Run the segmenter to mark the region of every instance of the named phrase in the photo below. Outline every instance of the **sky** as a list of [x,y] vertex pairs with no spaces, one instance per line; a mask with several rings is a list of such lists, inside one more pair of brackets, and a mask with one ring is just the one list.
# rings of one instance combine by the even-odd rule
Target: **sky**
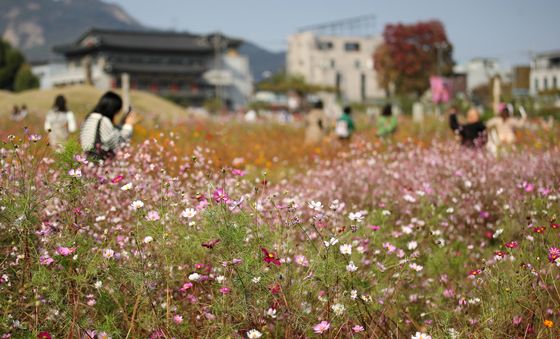
[[218,31],[248,40],[272,51],[286,50],[287,46],[287,37],[296,32],[300,27],[369,14],[375,15],[376,21],[373,34],[381,34],[386,23],[410,23],[421,20],[438,19],[444,23],[449,39],[454,46],[454,57],[459,64],[475,57],[491,57],[500,59],[505,65],[528,64],[532,54],[552,50],[560,50],[560,0],[196,0],[108,0],[120,5],[143,24],[154,27],[199,33]]

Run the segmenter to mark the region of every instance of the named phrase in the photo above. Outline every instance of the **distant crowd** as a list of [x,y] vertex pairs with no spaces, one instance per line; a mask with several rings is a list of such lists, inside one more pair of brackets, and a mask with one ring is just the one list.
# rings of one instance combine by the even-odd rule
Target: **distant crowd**
[[[140,121],[140,116],[129,108],[118,123],[114,119],[123,109],[123,101],[119,95],[109,91],[103,95],[81,125],[79,138],[83,151],[92,159],[103,160],[113,157],[117,149],[129,141],[133,133],[134,125]],[[478,110],[474,107],[467,110],[464,123],[459,121],[461,113],[455,105],[448,111],[449,125],[463,146],[475,149],[485,148],[495,154],[501,149],[506,149],[516,141],[515,130],[526,126],[527,115],[523,107],[518,107],[519,117],[514,117],[515,109],[511,104],[500,104],[499,114],[484,123]],[[322,101],[318,100],[304,116],[306,144],[320,144],[329,136],[333,136],[344,144],[350,141],[356,130],[356,123],[352,115],[352,108],[348,106],[344,107],[339,117],[334,120],[327,117]],[[51,110],[47,113],[44,125],[45,130],[49,132],[49,143],[54,149],[59,149],[73,132],[77,131],[77,126],[74,113],[68,109],[65,97],[59,94],[55,100]],[[376,135],[383,140],[389,139],[398,130],[398,119],[393,113],[392,105],[386,104],[375,119]],[[18,121],[24,119],[28,114],[26,106],[13,108],[12,119]],[[256,120],[256,113],[248,117],[250,110],[245,116],[245,120],[252,121]]]

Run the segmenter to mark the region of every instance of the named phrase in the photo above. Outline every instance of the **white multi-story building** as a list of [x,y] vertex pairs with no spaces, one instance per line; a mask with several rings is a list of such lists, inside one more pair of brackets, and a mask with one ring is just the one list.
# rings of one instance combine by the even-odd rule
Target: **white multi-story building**
[[538,54],[534,57],[531,63],[530,84],[530,94],[535,95],[543,91],[555,89],[560,89],[560,50]]
[[500,75],[504,80],[508,76],[498,60],[493,58],[474,58],[467,63],[453,68],[456,73],[466,74],[466,82],[467,92],[470,93],[476,88],[483,85],[488,85],[491,79],[495,76]]
[[370,99],[383,98],[385,94],[384,90],[379,86],[375,70],[373,66],[373,55],[375,50],[384,40],[380,37],[319,35],[311,31],[307,31],[291,35],[288,39],[287,66],[287,72],[292,75],[302,75],[307,82],[312,84],[333,87],[339,92],[344,100],[355,102],[362,102]]

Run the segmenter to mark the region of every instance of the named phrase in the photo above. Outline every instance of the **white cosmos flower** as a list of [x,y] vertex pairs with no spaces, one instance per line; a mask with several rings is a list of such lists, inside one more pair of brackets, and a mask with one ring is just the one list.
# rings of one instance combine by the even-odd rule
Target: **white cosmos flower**
[[408,241],[407,248],[410,250],[415,250],[417,248],[418,244],[416,241],[410,241],[409,243]]
[[346,266],[346,270],[349,272],[354,272],[358,269],[357,265],[356,267],[353,261],[350,261],[348,265]]
[[309,208],[318,212],[322,210],[323,208],[323,206],[321,202],[317,201],[310,201],[308,204],[308,206]]
[[104,249],[103,252],[103,257],[108,258],[106,259],[111,259],[114,255],[114,251],[111,249]]
[[192,281],[198,281],[200,278],[201,277],[200,274],[196,273],[193,273],[189,275],[188,279]]
[[409,194],[405,194],[403,197],[404,200],[411,203],[414,203],[416,200],[413,196]]
[[340,245],[339,250],[340,248],[340,253],[347,255],[351,255],[352,251],[352,245],[350,244],[342,244],[344,245]]
[[412,269],[418,272],[422,271],[423,270],[423,266],[419,265],[415,263],[412,263],[408,266]]
[[331,308],[333,311],[337,316],[341,316],[344,312],[345,310],[345,306],[342,304],[339,303],[332,305]]
[[350,220],[354,221],[359,222],[363,221],[364,217],[361,212],[350,212],[348,216]]
[[338,239],[337,239],[333,237],[331,237],[331,239],[327,241],[324,241],[325,246],[328,247],[335,245],[337,242],[338,244]]
[[132,183],[128,183],[124,185],[121,188],[122,191],[127,191],[131,189],[132,189]]
[[94,283],[94,287],[97,289],[100,289],[103,285],[102,281],[99,280]]
[[153,241],[153,237],[149,236],[146,236],[143,241],[146,245],[147,244]]
[[75,178],[79,178],[82,177],[82,173],[80,169],[71,169],[70,171],[69,169],[68,175]]
[[274,319],[275,317],[276,319],[277,314],[277,310],[273,308],[269,308],[266,313],[267,316]]
[[261,337],[262,335],[262,333],[255,329],[251,329],[251,330],[247,332],[247,337],[250,339],[256,339]]
[[181,217],[189,219],[192,219],[196,214],[196,210],[192,208],[187,208],[181,213]]
[[144,205],[144,203],[140,200],[136,200],[131,203],[131,207],[133,210],[137,210],[143,207]]
[[416,332],[415,335],[412,336],[411,339],[432,339],[432,337],[426,333]]

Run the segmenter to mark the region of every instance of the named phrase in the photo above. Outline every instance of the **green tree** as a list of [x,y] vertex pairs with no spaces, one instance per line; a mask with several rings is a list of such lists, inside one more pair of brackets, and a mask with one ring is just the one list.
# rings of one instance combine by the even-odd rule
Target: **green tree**
[[[31,72],[30,66],[25,63],[25,59],[22,53],[18,50],[14,48],[7,42],[0,39],[0,89],[14,91],[12,90],[22,90],[30,88],[38,87],[38,80]],[[16,89],[16,83],[20,86]]]
[[295,91],[303,94],[314,93],[323,91],[330,92],[335,91],[332,87],[316,85],[307,83],[303,77],[298,75],[290,75],[286,73],[282,72],[283,73],[278,73],[267,79],[258,84],[257,87],[260,90],[270,91],[280,93],[285,93],[291,91]]
[[19,92],[39,87],[39,79],[32,73],[31,68],[28,64],[24,64],[20,66],[20,67],[16,75],[14,83],[14,91]]

